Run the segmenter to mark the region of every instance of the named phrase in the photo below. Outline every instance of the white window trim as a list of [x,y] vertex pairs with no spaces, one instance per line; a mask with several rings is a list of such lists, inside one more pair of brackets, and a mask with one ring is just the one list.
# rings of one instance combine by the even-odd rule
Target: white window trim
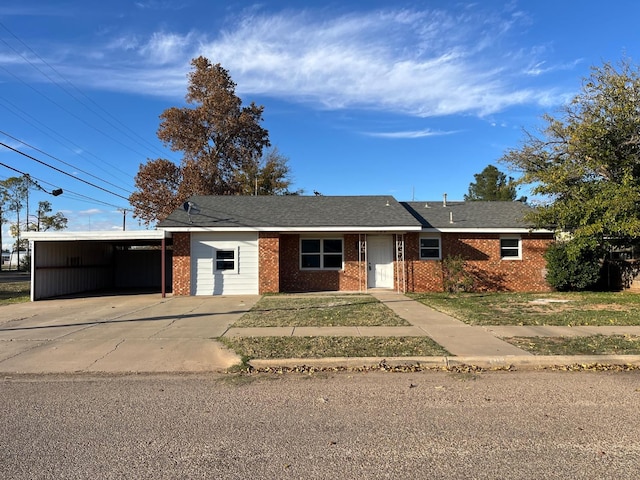
[[[419,256],[420,260],[429,261],[437,261],[442,259],[442,240],[440,235],[430,234],[421,235],[419,241]],[[422,257],[422,251],[421,240],[424,239],[438,239],[438,254],[437,258],[435,257]]]
[[[240,247],[238,246],[236,247],[218,247],[214,248],[213,263],[213,273],[217,275],[224,275],[239,274],[239,269],[238,265],[239,263],[239,251]],[[217,251],[234,251],[234,268],[232,269],[217,270]]]
[[[299,269],[302,271],[340,271],[344,269],[344,239],[341,237],[321,237],[316,236],[312,237],[300,237],[299,242]],[[302,261],[303,254],[302,249],[302,244],[303,240],[320,240],[320,267],[302,267]],[[324,240],[339,240],[341,243],[341,267],[324,267]]]
[[[509,235],[511,236],[500,236],[500,252],[501,260],[509,261],[516,260],[522,260],[522,241],[521,236]],[[518,240],[518,246],[517,248],[518,252],[518,256],[503,256],[502,253],[503,248],[502,245],[502,240],[507,240],[509,239],[514,240]],[[516,248],[510,247],[506,247],[511,250],[513,250]]]

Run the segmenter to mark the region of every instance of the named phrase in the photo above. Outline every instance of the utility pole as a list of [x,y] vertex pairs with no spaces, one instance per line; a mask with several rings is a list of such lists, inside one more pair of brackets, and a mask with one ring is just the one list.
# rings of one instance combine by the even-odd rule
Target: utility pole
[[126,214],[128,210],[124,208],[119,208],[118,211],[119,211],[123,214],[122,231],[125,231],[126,229]]

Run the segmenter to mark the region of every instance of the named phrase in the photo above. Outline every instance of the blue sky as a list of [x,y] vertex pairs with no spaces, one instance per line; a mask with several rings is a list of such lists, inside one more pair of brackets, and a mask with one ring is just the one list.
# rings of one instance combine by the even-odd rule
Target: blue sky
[[[123,213],[139,165],[150,158],[169,158],[179,162],[179,153],[169,151],[156,138],[159,114],[168,107],[183,105],[190,59],[202,54],[229,70],[245,105],[252,101],[265,106],[264,121],[273,145],[289,159],[295,189],[332,195],[392,194],[399,200],[435,200],[447,193],[450,200],[462,199],[473,177],[489,164],[495,164],[506,149],[518,146],[524,129],[535,131],[544,112],[553,113],[578,91],[591,66],[625,57],[638,61],[640,3],[634,0],[600,1],[385,1],[348,2],[151,0],[94,2],[83,0],[24,0],[0,5],[0,131],[0,142],[56,167],[57,171],[0,145],[0,163],[35,177],[46,191],[61,187],[66,193],[55,198],[37,190],[31,193],[30,206],[45,198],[68,217],[70,230],[122,229]],[[141,228],[128,212],[126,229]],[[0,165],[0,179],[18,174]]]

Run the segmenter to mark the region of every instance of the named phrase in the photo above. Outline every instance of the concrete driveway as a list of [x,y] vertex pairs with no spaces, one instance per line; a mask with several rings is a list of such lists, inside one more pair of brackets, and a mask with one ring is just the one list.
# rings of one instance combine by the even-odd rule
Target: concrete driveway
[[142,294],[60,299],[0,306],[0,373],[131,372],[190,372],[223,370],[239,362],[238,356],[214,340],[225,332],[227,328],[258,301],[259,296],[169,297],[163,299],[159,294]]

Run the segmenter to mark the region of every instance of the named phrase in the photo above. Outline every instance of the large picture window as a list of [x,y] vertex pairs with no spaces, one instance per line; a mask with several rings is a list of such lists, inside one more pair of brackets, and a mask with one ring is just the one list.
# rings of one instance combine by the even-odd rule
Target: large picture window
[[521,241],[520,237],[502,237],[500,240],[500,252],[502,260],[519,260],[522,258],[521,253]]
[[301,239],[300,248],[301,255],[300,264],[301,269],[341,269],[343,261],[343,243],[342,239]]
[[441,240],[439,236],[425,236],[420,238],[420,258],[426,260],[437,260],[441,259]]

